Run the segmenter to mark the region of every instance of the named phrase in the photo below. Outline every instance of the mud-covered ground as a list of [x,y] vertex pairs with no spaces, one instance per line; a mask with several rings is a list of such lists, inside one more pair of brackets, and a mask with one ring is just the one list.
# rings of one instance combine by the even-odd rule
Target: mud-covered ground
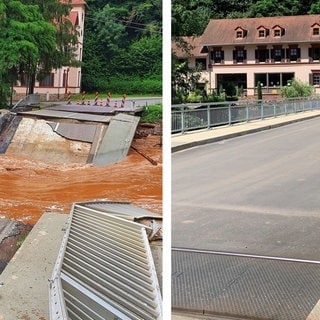
[[132,146],[126,159],[118,163],[106,166],[94,166],[90,164],[64,164],[39,160],[16,154],[0,154],[0,217],[15,220],[21,222],[21,235],[5,239],[0,246],[0,264],[6,263],[11,257],[17,248],[15,244],[20,239],[24,232],[28,232],[46,210],[68,214],[73,202],[91,201],[101,199],[116,201],[128,201],[135,205],[154,212],[162,213],[162,151],[160,130],[158,126],[146,125],[138,127]]

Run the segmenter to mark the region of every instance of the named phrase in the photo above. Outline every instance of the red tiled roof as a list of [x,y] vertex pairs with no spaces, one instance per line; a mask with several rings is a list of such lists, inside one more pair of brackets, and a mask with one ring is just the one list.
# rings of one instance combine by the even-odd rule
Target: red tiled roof
[[[75,5],[85,5],[86,3],[85,1],[81,0],[72,0],[70,4]],[[69,3],[69,1],[67,0],[60,0],[60,2],[65,3]]]
[[[257,44],[288,43],[311,42],[320,42],[320,36],[316,36],[312,35],[312,27],[316,24],[320,24],[320,15],[305,15],[301,16],[290,16],[274,17],[227,19],[214,19],[210,20],[201,38],[201,45],[232,45]],[[274,37],[272,31],[275,26],[278,26],[284,29],[284,34],[280,37]],[[259,28],[263,27],[270,31],[268,36],[264,38],[259,38],[258,33]],[[246,31],[246,37],[238,39],[236,37],[236,28],[241,28]]]
[[72,5],[78,4],[82,4],[80,5],[85,4],[85,1],[81,0],[80,0],[72,0],[71,3],[72,1]]
[[68,18],[71,22],[73,26],[75,26],[79,24],[78,16],[78,12],[74,11],[71,11],[68,17]]
[[201,37],[181,37],[181,38],[184,42],[190,46],[190,51],[187,53],[179,43],[180,42],[173,42],[172,45],[172,50],[175,55],[180,58],[187,58],[189,54],[195,57],[204,57],[207,55],[203,53],[201,53],[201,51],[203,47]]

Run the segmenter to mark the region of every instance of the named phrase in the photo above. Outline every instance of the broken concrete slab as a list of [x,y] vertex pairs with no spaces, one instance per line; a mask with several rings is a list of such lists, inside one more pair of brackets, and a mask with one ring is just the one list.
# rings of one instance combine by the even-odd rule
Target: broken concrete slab
[[3,218],[1,218],[0,221],[0,243],[2,243],[2,241],[8,237],[13,236],[19,234],[19,222],[16,221]]
[[109,125],[108,129],[93,159],[93,164],[98,165],[105,165],[117,162],[123,160],[127,155],[130,147],[138,124],[140,119],[141,118],[125,114],[117,114],[111,121]]
[[33,118],[23,118],[11,141],[6,153],[9,154],[19,154],[32,157],[39,160],[48,161],[58,163],[87,163],[87,158],[91,148],[91,143],[79,141],[68,140],[54,132],[45,120]]
[[93,143],[95,135],[98,128],[98,125],[86,124],[77,123],[55,122],[48,122],[53,131],[62,136],[70,140],[74,140]]
[[70,112],[54,110],[44,109],[39,110],[22,112],[17,113],[23,116],[30,116],[40,118],[46,118],[65,119],[69,119],[83,121],[99,122],[104,123],[109,123],[111,118],[111,116],[92,114],[82,113]]
[[0,153],[5,153],[17,129],[22,118],[21,116],[14,116],[13,114],[7,113],[1,117],[0,120]]

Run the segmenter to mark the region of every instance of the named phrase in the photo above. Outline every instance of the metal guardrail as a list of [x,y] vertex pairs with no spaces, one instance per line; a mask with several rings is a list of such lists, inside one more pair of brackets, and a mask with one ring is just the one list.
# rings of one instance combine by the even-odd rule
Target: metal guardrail
[[17,107],[24,106],[39,106],[40,104],[40,94],[30,94],[25,97],[21,99],[17,102],[14,105],[11,110],[13,110],[17,108]]
[[127,203],[99,202],[101,203],[74,204],[71,214],[69,225],[62,244],[50,283],[50,320],[67,319],[91,319],[158,320],[162,319],[162,301],[159,283],[149,242],[154,235],[154,227],[135,221],[145,217],[153,218],[152,214],[144,211],[136,216],[137,210]]
[[241,122],[247,122],[255,120],[259,120],[290,114],[318,109],[320,108],[320,100],[318,96],[317,98],[300,98],[281,100],[250,100],[231,102],[220,102],[216,103],[212,102],[206,103],[196,103],[173,105],[171,113],[171,133],[179,133],[183,134],[188,131],[203,129],[210,129],[214,127],[225,125],[230,125]]

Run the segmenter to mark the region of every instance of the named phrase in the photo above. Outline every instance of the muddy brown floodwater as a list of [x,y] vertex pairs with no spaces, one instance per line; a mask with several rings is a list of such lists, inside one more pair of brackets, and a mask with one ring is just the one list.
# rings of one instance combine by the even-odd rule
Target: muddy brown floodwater
[[[50,163],[50,159],[43,161],[17,155],[0,154],[0,218],[5,218],[17,220],[27,224],[35,224],[45,211],[52,211],[68,214],[73,202],[89,201],[102,199],[114,201],[128,201],[135,205],[157,213],[162,213],[162,152],[160,136],[154,135],[149,135],[140,139],[134,139],[132,146],[126,159],[118,163],[105,166],[100,166],[73,164],[64,164]],[[147,155],[148,160],[142,154]],[[151,163],[155,161],[157,165]]]

